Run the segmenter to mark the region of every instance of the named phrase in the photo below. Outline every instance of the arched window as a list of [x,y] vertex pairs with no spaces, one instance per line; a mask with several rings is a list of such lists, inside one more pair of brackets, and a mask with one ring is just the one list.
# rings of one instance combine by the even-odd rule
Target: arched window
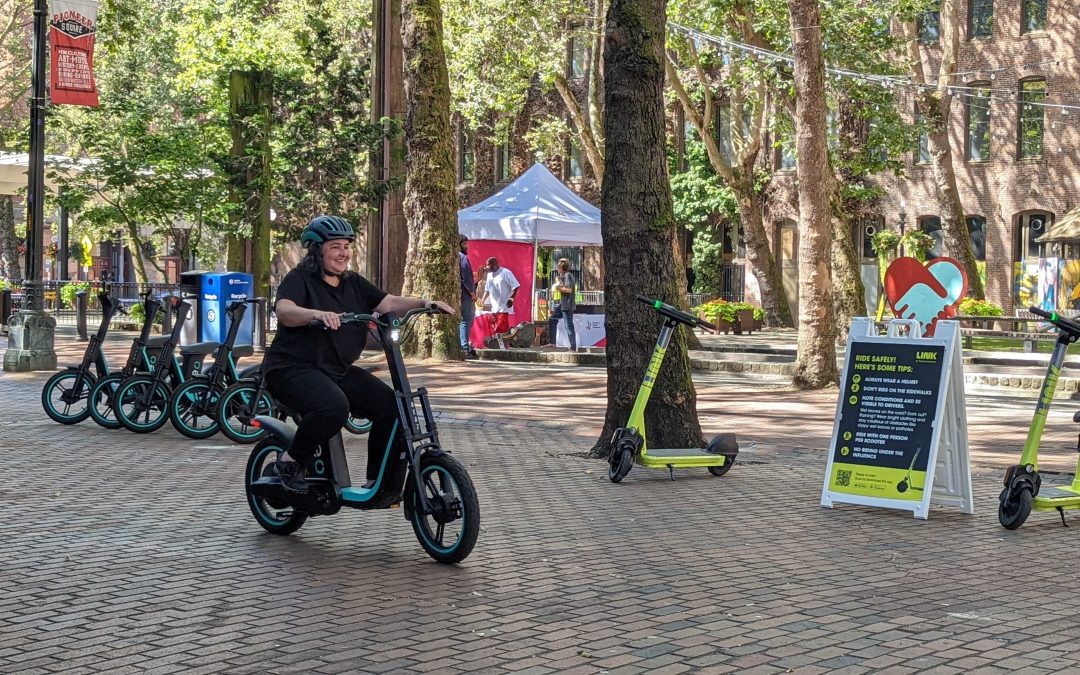
[[864,260],[876,260],[876,255],[872,244],[874,234],[884,227],[883,216],[865,216],[862,218],[856,219],[852,227],[852,240],[855,248],[856,254]]
[[917,222],[920,230],[931,236],[934,240],[934,246],[927,253],[928,260],[938,257],[942,255],[942,245],[943,237],[940,217],[935,216],[925,216],[919,218]]
[[971,215],[966,218],[971,245],[972,252],[976,260],[985,261],[986,257],[985,247],[986,237],[986,220],[983,216]]

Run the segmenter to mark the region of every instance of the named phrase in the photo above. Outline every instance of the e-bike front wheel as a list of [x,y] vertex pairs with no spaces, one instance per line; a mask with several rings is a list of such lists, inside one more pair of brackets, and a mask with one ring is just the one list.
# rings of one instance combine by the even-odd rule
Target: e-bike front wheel
[[43,387],[41,399],[44,410],[51,419],[62,424],[76,424],[86,419],[89,415],[89,393],[95,381],[92,375],[75,370],[64,370],[52,375]]
[[300,512],[284,501],[280,502],[256,495],[250,486],[261,478],[277,476],[275,465],[277,458],[286,451],[280,440],[270,437],[257,444],[250,454],[245,471],[245,488],[249,507],[261,527],[270,533],[285,536],[297,531],[306,521],[308,516]]
[[123,380],[114,396],[114,410],[118,420],[125,428],[138,433],[147,433],[155,431],[165,424],[169,417],[168,411],[171,392],[167,385],[155,381],[153,377],[148,375],[137,375]]
[[266,432],[252,423],[255,416],[260,415],[276,417],[277,413],[273,400],[264,390],[259,395],[257,386],[251,382],[241,381],[229,386],[219,397],[215,414],[221,433],[235,443],[248,444],[258,442],[266,436]]
[[169,418],[175,428],[182,434],[193,439],[205,439],[217,433],[219,425],[215,414],[218,396],[208,380],[200,378],[190,380],[173,392],[169,404]]
[[1010,490],[1007,486],[1002,492],[999,498],[999,509],[998,514],[1000,524],[1008,530],[1015,530],[1023,524],[1030,514],[1033,504],[1033,496],[1031,490],[1027,488],[1021,488],[1017,493],[1010,495]]
[[416,479],[412,475],[408,478],[405,498],[412,527],[420,544],[433,559],[441,563],[450,564],[462,561],[470,554],[476,542],[479,530],[479,505],[473,482],[465,469],[454,457],[444,455],[426,455],[420,459],[420,478],[430,513],[423,512],[416,486]]
[[106,429],[118,429],[122,427],[121,423],[117,420],[113,407],[115,394],[124,377],[121,373],[112,373],[98,380],[90,390],[88,407],[90,418],[96,423]]

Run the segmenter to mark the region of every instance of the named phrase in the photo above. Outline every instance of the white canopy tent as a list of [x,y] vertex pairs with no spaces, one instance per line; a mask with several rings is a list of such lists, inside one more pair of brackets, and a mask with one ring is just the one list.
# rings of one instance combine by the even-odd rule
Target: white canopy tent
[[[532,258],[534,267],[539,247],[574,246],[602,246],[600,210],[576,194],[556,177],[541,163],[536,163],[517,179],[492,196],[472,206],[458,211],[458,231],[472,240],[491,240],[533,244]],[[533,280],[529,303],[529,314],[535,309],[535,275],[530,270],[529,277]]]
[[472,239],[530,242],[537,246],[602,246],[600,210],[576,194],[556,177],[542,163],[536,163],[517,179],[492,196],[472,206],[458,211],[459,232]]

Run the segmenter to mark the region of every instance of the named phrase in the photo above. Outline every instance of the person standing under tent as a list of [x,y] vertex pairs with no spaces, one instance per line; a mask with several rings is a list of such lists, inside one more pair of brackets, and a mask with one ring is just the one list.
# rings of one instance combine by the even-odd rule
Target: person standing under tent
[[485,277],[484,302],[490,302],[495,335],[509,332],[510,327],[509,318],[513,311],[514,299],[520,287],[518,280],[510,270],[500,266],[496,258],[491,256],[487,261],[487,273]]
[[570,272],[568,259],[562,257],[557,264],[557,274],[552,294],[551,311],[549,324],[550,342],[554,346],[557,326],[560,319],[565,319],[570,351],[577,351],[576,334],[574,323],[574,312],[576,308],[576,296],[577,286],[575,276]]
[[476,283],[472,267],[467,255],[468,247],[468,237],[461,234],[459,245],[459,256],[461,295],[461,321],[459,327],[460,345],[465,358],[474,359],[479,358],[469,340],[469,335],[475,315]]

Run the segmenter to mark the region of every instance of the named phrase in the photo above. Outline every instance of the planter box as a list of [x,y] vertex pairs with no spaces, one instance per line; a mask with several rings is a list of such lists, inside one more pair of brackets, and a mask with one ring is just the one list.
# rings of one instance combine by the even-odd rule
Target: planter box
[[737,323],[740,329],[736,332],[743,332],[750,333],[757,328],[756,323],[753,317],[753,310],[738,310],[737,315]]
[[734,327],[732,322],[724,320],[717,320],[713,322],[717,327],[717,332],[720,333],[727,334],[731,333]]

